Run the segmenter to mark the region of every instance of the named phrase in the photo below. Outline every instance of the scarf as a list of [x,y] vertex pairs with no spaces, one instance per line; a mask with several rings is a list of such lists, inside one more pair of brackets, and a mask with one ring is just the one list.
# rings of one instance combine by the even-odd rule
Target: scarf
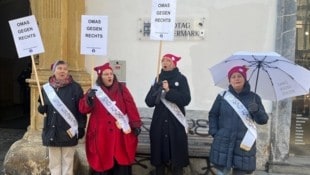
[[50,77],[49,80],[50,85],[54,88],[60,88],[65,86],[71,83],[72,83],[73,79],[71,75],[68,75],[67,78],[66,78],[63,80],[57,80],[55,76],[56,75],[54,75]]
[[170,71],[165,71],[161,70],[161,73],[159,75],[159,82],[163,81],[164,80],[168,80],[168,81],[178,76],[179,74],[179,70],[177,67],[172,70]]

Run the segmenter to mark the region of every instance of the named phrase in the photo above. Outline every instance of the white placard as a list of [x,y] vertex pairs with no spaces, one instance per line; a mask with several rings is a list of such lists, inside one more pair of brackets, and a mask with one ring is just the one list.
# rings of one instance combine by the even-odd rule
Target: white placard
[[108,17],[106,16],[100,16],[82,15],[81,30],[81,54],[94,55],[106,55],[107,53],[107,43]]
[[43,53],[44,49],[41,37],[36,20],[34,15],[29,16],[11,20],[9,22],[9,23],[13,36],[18,55],[19,59],[20,58],[36,54]]
[[155,40],[173,40],[174,38],[175,19],[176,7],[176,0],[168,0],[170,1],[164,0],[152,0],[152,5],[151,28],[150,39]]

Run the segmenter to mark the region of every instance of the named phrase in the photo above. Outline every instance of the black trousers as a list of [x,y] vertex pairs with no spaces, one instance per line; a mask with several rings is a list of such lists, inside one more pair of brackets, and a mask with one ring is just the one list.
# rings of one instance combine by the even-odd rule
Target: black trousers
[[[174,175],[183,175],[183,167],[168,166],[169,171],[171,171],[171,174]],[[162,166],[156,166],[155,173],[157,175],[165,175],[165,171],[166,167],[165,165],[160,165]]]
[[93,170],[91,170],[91,175],[132,175],[132,170],[131,165],[127,166],[118,165],[116,162],[114,166],[112,169],[102,172],[98,172]]

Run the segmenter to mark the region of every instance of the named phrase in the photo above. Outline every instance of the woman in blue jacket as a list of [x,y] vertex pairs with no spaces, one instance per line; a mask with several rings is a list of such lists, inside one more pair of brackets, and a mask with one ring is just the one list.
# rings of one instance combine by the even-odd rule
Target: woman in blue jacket
[[218,95],[209,113],[209,134],[213,136],[213,142],[211,146],[210,160],[218,170],[217,175],[229,174],[232,168],[233,175],[251,174],[256,168],[256,144],[255,146],[257,135],[256,128],[254,122],[258,124],[266,124],[268,120],[268,117],[262,104],[261,99],[258,95],[250,90],[250,86],[246,78],[246,74],[247,68],[240,66],[236,66],[231,69],[228,74],[229,83],[230,83],[228,90]]

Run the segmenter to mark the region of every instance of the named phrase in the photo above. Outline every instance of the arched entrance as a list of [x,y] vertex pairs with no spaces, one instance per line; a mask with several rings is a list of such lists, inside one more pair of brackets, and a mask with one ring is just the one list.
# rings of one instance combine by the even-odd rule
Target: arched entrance
[[19,128],[25,128],[29,125],[29,121],[30,103],[28,87],[24,80],[29,76],[29,69],[31,74],[31,66],[29,67],[29,63],[31,63],[31,59],[28,57],[22,58],[18,58],[14,42],[12,36],[8,21],[10,20],[29,15],[31,14],[29,1],[27,0],[19,1],[21,0],[4,0],[0,2],[0,26],[1,30],[0,35],[0,82],[0,111],[1,115],[0,120],[0,127]]

